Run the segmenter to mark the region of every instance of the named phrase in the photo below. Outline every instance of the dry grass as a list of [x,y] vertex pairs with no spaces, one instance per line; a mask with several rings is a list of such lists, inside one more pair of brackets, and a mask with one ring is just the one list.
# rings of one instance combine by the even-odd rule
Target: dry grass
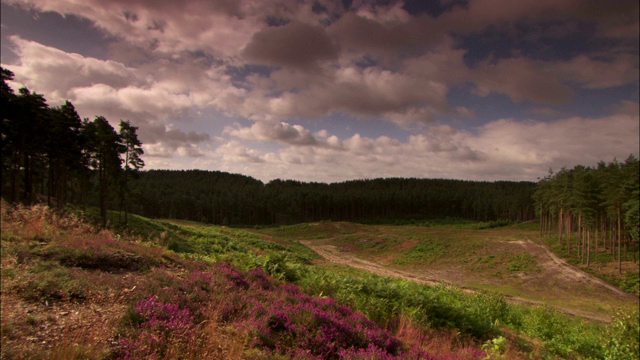
[[[196,268],[203,268],[203,264],[185,259],[149,242],[144,243],[135,238],[123,238],[108,231],[98,231],[74,214],[61,215],[42,205],[29,207],[9,205],[2,200],[0,211],[2,224],[2,267],[1,342],[0,359],[103,359],[113,357],[119,335],[123,330],[122,320],[132,304],[183,278],[185,273]],[[213,302],[208,305],[209,319],[198,325],[198,335],[187,344],[169,340],[165,359],[243,359],[247,341],[247,331],[217,322],[217,306]]]
[[[428,353],[437,356],[454,356],[455,359],[476,359],[477,353],[477,349],[481,347],[478,341],[468,336],[465,336],[452,329],[446,329],[440,328],[436,329],[417,326],[410,318],[403,316],[400,320],[396,336],[408,347],[417,346]],[[535,346],[525,339],[516,334],[505,334],[509,340],[502,354],[504,359],[516,360],[535,359],[539,358],[534,354],[539,353],[539,344]]]

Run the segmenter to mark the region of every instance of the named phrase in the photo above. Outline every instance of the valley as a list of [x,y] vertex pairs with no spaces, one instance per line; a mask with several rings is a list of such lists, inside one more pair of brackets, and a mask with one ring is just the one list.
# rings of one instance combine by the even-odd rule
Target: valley
[[[401,278],[428,285],[446,284],[457,287],[469,292],[494,292],[513,302],[520,303],[551,306],[565,313],[588,319],[609,322],[615,308],[638,307],[638,298],[568,263],[549,250],[533,227],[517,225],[491,229],[468,229],[452,227],[384,226],[368,226],[349,223],[318,223],[301,225],[307,231],[299,234],[292,228],[287,231],[295,234],[289,239],[296,239],[331,263],[357,268],[382,276]],[[625,266],[632,267],[638,265],[630,262]],[[604,266],[595,263],[593,267]]]
[[[567,264],[539,243],[534,224],[483,223],[456,219],[435,220],[419,224],[380,225],[330,221],[271,227],[235,228],[182,220],[151,219],[132,214],[124,227],[117,212],[108,212],[111,230],[97,230],[98,208],[82,213],[61,215],[44,206],[14,207],[2,203],[2,359],[62,359],[147,358],[172,359],[183,353],[192,358],[257,359],[269,358],[288,359],[416,359],[549,359],[624,358],[637,350],[637,299]],[[628,272],[638,265],[628,261],[623,264]],[[593,262],[592,267],[611,265]]]

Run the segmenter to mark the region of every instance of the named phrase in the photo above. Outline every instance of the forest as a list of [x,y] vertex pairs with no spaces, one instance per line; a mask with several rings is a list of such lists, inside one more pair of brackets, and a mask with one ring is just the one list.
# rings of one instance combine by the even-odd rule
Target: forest
[[639,207],[640,190],[639,181],[639,160],[631,154],[624,162],[613,161],[609,163],[602,161],[595,167],[576,166],[571,169],[564,168],[556,173],[552,172],[538,183],[533,197],[537,216],[540,220],[540,230],[542,235],[557,235],[557,241],[565,246],[567,255],[577,255],[582,263],[589,266],[593,258],[597,261],[598,252],[610,252],[621,267],[622,257],[631,252],[637,262],[639,240],[640,220]]
[[290,180],[275,180],[265,183],[246,176],[218,172],[194,170],[185,171],[152,170],[142,172],[131,184],[132,197],[135,201],[131,211],[150,217],[184,219],[216,224],[231,225],[282,224],[328,220],[339,221],[372,222],[404,221],[454,217],[485,221],[519,221],[532,219],[535,215],[531,198],[535,184],[528,182],[482,182],[436,179],[394,178],[346,181],[338,183],[307,183]]

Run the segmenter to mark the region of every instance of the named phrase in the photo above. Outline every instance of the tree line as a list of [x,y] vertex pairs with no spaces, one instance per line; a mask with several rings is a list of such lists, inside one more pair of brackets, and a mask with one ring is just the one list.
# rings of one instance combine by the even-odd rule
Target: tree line
[[131,182],[132,195],[135,199],[134,212],[150,217],[185,219],[224,225],[282,224],[328,220],[371,222],[375,221],[414,220],[455,217],[484,221],[506,220],[511,221],[533,220],[535,213],[531,199],[536,183],[528,182],[487,182],[435,179],[397,178],[358,180],[335,183],[308,183],[290,180],[274,180],[265,184],[251,177],[215,171],[189,170],[151,170],[141,172],[139,178]]
[[146,216],[195,220],[208,223],[237,225],[276,224],[326,220],[347,221],[379,221],[460,217],[476,220],[529,220],[535,215],[531,198],[535,184],[528,182],[481,182],[434,179],[387,179],[357,180],[331,184],[276,180],[265,184],[250,177],[214,171],[179,171],[157,170],[143,172],[142,145],[137,136],[137,129],[127,121],[120,120],[118,132],[104,116],[96,116],[93,120],[81,119],[71,102],[55,107],[49,106],[44,96],[23,87],[16,94],[7,83],[15,76],[8,69],[0,68],[2,77],[0,100],[2,149],[2,195],[8,202],[30,204],[38,200],[60,208],[69,203],[98,206],[106,228],[108,209],[124,211],[125,224],[130,211]]
[[110,202],[115,198],[125,213],[126,223],[129,205],[129,181],[145,165],[141,157],[143,151],[136,132],[138,128],[121,119],[118,133],[104,116],[96,116],[94,120],[81,119],[71,102],[67,101],[62,106],[50,107],[43,95],[31,91],[25,87],[19,89],[17,95],[7,82],[13,79],[14,74],[8,69],[0,68],[1,78],[0,100],[1,122],[0,133],[2,141],[2,196],[9,202],[29,205],[36,201],[46,201],[48,205],[63,208],[67,202],[89,204],[95,197],[100,208],[104,228],[107,224],[107,210]]
[[631,154],[624,162],[613,161],[609,163],[601,161],[596,167],[576,166],[571,169],[563,168],[557,173],[552,172],[538,183],[533,197],[542,235],[554,235],[566,248],[567,254],[577,254],[583,263],[589,266],[593,258],[597,259],[599,252],[609,252],[617,261],[620,272],[622,259],[631,251],[636,261],[638,253],[640,223],[639,206],[639,160]]

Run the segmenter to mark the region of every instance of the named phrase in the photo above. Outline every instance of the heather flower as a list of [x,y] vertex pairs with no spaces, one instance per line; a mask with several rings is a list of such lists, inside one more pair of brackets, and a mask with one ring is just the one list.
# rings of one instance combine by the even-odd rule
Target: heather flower
[[142,319],[133,338],[125,338],[120,341],[121,347],[121,354],[120,359],[151,358],[162,357],[165,350],[169,342],[180,342],[187,343],[193,332],[194,328],[193,317],[188,309],[182,309],[176,304],[164,303],[158,300],[157,295],[152,297],[138,301],[135,306],[133,311]]
[[249,284],[240,273],[237,272],[230,264],[226,263],[219,263],[216,267],[217,272],[223,275],[227,280],[231,281],[232,285],[236,288],[245,290],[249,288]]
[[169,343],[188,344],[190,339],[197,337],[195,324],[200,322],[206,308],[214,301],[217,318],[213,320],[227,323],[248,330],[251,337],[247,345],[267,352],[297,359],[410,359],[445,360],[431,356],[418,348],[402,351],[400,342],[388,332],[348,306],[338,303],[335,299],[326,297],[322,298],[306,295],[297,285],[289,283],[281,284],[261,269],[254,269],[244,273],[239,272],[228,264],[217,264],[213,274],[199,271],[192,272],[181,282],[174,282],[164,288],[159,295],[139,301],[133,310],[141,317],[135,337],[122,340],[122,358],[131,359],[137,356],[148,358],[163,357],[163,350]]

